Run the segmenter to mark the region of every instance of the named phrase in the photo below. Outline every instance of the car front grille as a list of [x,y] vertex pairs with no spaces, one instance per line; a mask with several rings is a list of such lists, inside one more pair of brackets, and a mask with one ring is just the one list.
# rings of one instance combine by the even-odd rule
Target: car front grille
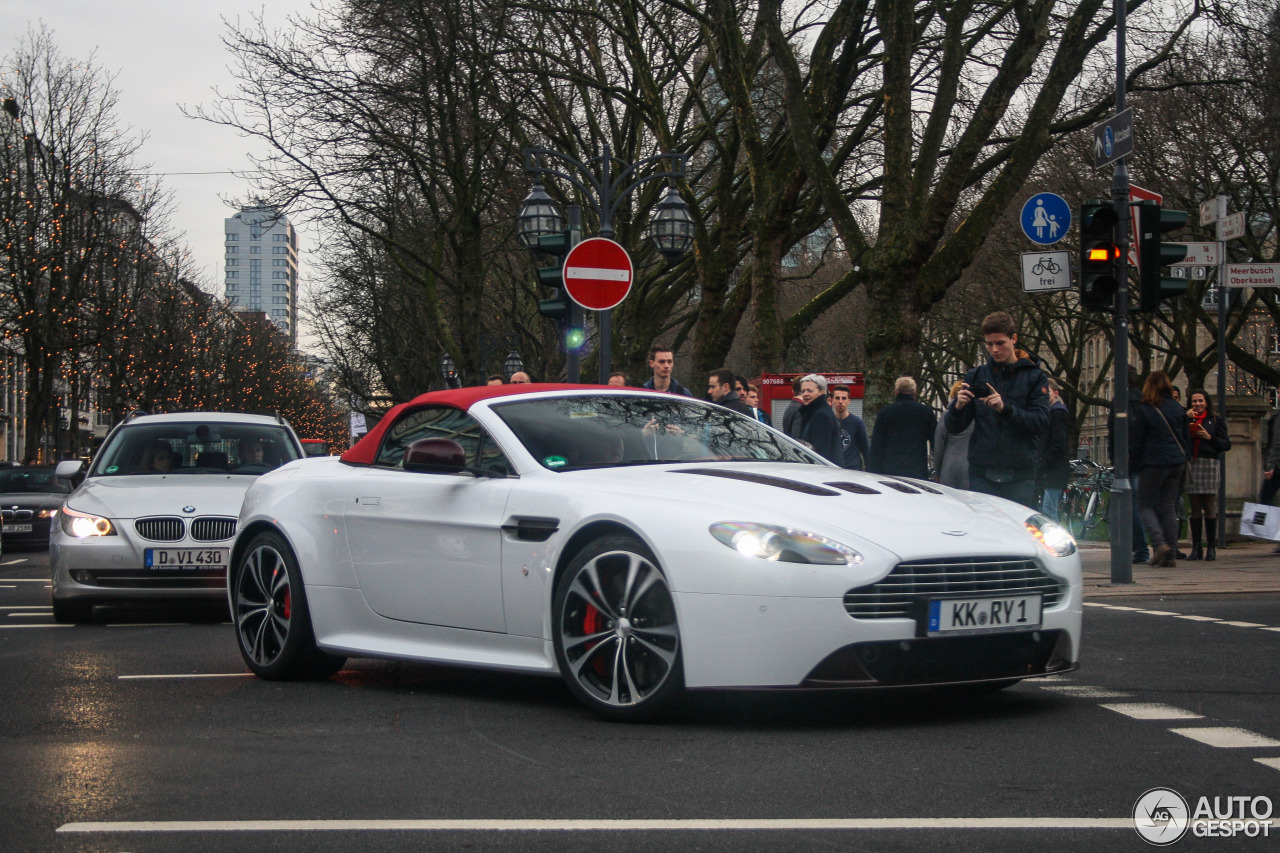
[[897,565],[890,574],[876,583],[851,589],[844,595],[844,607],[851,617],[864,619],[907,618],[915,617],[930,598],[968,596],[991,597],[1009,595],[1042,594],[1042,607],[1047,609],[1057,604],[1065,594],[1065,583],[1049,574],[1034,560],[1004,557],[957,557],[904,562]]
[[238,520],[234,518],[206,517],[194,519],[191,528],[191,537],[197,541],[217,541],[230,539],[234,537]]
[[29,509],[18,509],[16,510],[6,509],[0,512],[0,517],[6,522],[17,522],[28,521],[32,519],[34,515],[33,511]]
[[142,538],[152,541],[178,541],[184,537],[185,529],[185,524],[183,519],[179,517],[151,517],[137,519],[134,523],[135,530]]

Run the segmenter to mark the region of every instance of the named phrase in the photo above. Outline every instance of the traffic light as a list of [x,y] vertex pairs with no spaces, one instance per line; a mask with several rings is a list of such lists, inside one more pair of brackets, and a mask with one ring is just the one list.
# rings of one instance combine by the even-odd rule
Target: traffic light
[[1186,294],[1188,288],[1187,279],[1164,276],[1162,269],[1183,260],[1187,252],[1186,246],[1164,242],[1163,233],[1184,227],[1188,219],[1188,212],[1163,209],[1158,202],[1148,200],[1138,203],[1139,264],[1140,298],[1139,311],[1150,312],[1159,310],[1162,300]]
[[1116,271],[1120,253],[1116,240],[1115,229],[1118,218],[1112,203],[1095,198],[1082,204],[1080,214],[1080,265],[1079,294],[1082,308],[1092,311],[1105,311],[1114,309],[1115,294],[1120,289]]
[[548,298],[538,300],[538,308],[541,315],[562,324],[568,322],[570,317],[570,300],[565,292],[562,273],[564,258],[569,250],[569,233],[565,231],[557,234],[543,235],[538,238],[538,251],[543,255],[550,256],[554,262],[551,266],[537,268],[537,274],[540,284],[549,294]]

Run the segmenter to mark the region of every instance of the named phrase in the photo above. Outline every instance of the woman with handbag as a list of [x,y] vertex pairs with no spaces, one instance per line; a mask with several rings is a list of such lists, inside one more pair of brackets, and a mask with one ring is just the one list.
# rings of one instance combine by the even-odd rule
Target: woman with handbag
[[[1195,390],[1189,395],[1190,407],[1187,411],[1191,450],[1186,491],[1190,498],[1190,514],[1189,523],[1193,548],[1186,559],[1216,561],[1217,517],[1215,503],[1220,481],[1219,455],[1231,448],[1226,419],[1214,414],[1211,399],[1204,390]],[[1201,551],[1202,527],[1207,541],[1207,550]]]
[[1133,408],[1129,452],[1131,470],[1139,473],[1138,498],[1139,513],[1151,544],[1150,566],[1176,566],[1175,558],[1178,535],[1178,522],[1175,508],[1185,470],[1189,443],[1188,419],[1180,404],[1173,399],[1171,381],[1164,371],[1154,371],[1145,380],[1141,402]]

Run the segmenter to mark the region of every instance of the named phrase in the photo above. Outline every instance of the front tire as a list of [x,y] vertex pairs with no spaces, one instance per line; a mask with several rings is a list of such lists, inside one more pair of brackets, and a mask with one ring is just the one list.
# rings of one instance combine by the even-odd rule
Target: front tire
[[557,584],[553,607],[553,642],[559,668],[572,694],[599,715],[612,720],[634,722],[653,719],[671,712],[683,694],[682,651],[673,600],[666,580],[650,550],[634,536],[610,535],[599,538],[577,554]]
[[328,654],[317,649],[300,570],[292,550],[281,536],[273,532],[262,532],[252,539],[233,568],[231,582],[233,619],[239,648],[248,667],[258,676],[267,680],[300,680],[328,678],[339,670],[346,658]]

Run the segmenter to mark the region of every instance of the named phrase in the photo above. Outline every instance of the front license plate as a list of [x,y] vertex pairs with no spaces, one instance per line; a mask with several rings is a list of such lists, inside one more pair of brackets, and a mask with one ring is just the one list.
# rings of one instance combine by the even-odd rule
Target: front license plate
[[228,560],[229,549],[223,548],[201,549],[149,549],[144,551],[145,567],[155,569],[196,569],[225,567]]
[[32,532],[32,524],[28,523],[8,523],[3,525],[3,531],[10,533],[28,533]]
[[1038,628],[1041,623],[1041,595],[1011,596],[994,598],[950,599],[934,599],[929,602],[928,634],[938,634],[972,632],[986,632]]

